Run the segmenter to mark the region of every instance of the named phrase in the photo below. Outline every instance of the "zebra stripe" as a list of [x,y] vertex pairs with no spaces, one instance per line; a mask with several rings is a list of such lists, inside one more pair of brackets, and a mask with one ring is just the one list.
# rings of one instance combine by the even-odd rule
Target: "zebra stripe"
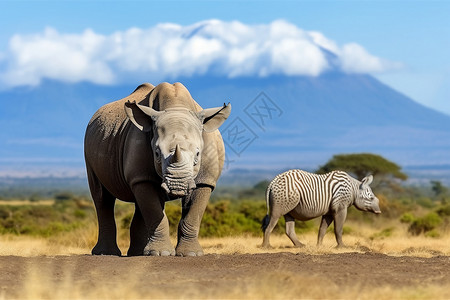
[[325,174],[315,174],[300,170],[290,170],[276,176],[269,185],[267,191],[266,196],[267,208],[269,214],[269,208],[270,192],[274,201],[283,206],[282,213],[284,214],[293,209],[295,206],[300,205],[304,211],[314,215],[327,212],[331,207],[337,205],[343,201],[347,202],[352,201],[353,192],[357,190],[359,182],[350,177],[347,173],[340,171],[335,171]]
[[379,200],[373,194],[369,186],[373,179],[372,175],[366,177],[360,182],[341,170],[319,175],[300,170],[291,170],[276,176],[270,183],[266,191],[267,213],[262,222],[262,227],[264,234],[263,247],[270,246],[269,238],[280,217],[284,215],[286,222],[286,233],[295,246],[299,247],[303,245],[298,239],[295,233],[294,224],[295,219],[306,221],[324,215],[320,226],[318,238],[318,245],[320,245],[327,228],[333,220],[335,224],[335,234],[338,245],[342,247],[342,227],[345,220],[347,208],[354,204],[359,210],[380,213]]

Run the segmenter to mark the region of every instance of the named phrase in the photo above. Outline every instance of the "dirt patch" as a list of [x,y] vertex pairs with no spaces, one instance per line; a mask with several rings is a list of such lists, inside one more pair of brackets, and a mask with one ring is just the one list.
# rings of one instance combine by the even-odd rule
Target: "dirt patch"
[[[261,254],[219,255],[211,254],[199,257],[120,257],[83,255],[73,256],[46,256],[30,257],[4,256],[0,257],[0,298],[11,298],[34,297],[29,285],[40,287],[45,284],[51,292],[33,294],[40,298],[55,298],[56,289],[77,289],[77,293],[68,294],[69,297],[113,297],[108,292],[123,287],[121,295],[116,292],[116,298],[140,298],[150,296],[161,298],[248,298],[258,292],[271,298],[281,298],[285,296],[297,298],[316,296],[326,297],[326,293],[321,295],[320,291],[350,291],[357,286],[358,293],[379,288],[404,289],[431,286],[450,287],[450,256],[439,256],[424,258],[405,256],[397,257],[374,253],[350,253],[317,255],[285,253],[267,253]],[[306,289],[311,290],[313,294],[309,293],[297,294]],[[94,294],[92,290],[101,290],[101,294]],[[302,290],[293,292],[297,288]]]

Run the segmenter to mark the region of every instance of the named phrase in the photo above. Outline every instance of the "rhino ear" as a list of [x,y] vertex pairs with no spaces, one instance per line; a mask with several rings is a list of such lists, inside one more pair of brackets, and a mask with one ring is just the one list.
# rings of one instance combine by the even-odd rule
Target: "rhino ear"
[[204,121],[203,122],[203,130],[207,132],[211,132],[219,128],[223,123],[229,116],[231,112],[231,105],[229,102],[228,105],[223,104],[223,107],[219,107],[206,109],[202,110],[199,114],[199,118]]
[[125,103],[125,111],[128,117],[136,127],[145,132],[152,130],[152,124],[153,124],[152,120],[155,121],[156,119],[162,112],[157,111],[149,107],[137,104],[129,101]]
[[364,177],[361,182],[360,188],[362,189],[369,186],[372,182],[373,180],[373,176],[371,175],[367,175],[369,176]]

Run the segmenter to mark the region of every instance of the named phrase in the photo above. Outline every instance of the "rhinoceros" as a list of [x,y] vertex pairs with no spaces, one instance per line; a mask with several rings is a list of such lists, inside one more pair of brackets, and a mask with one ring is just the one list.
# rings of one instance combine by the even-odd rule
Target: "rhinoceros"
[[[200,223],[211,193],[214,188],[223,168],[225,153],[223,141],[218,129],[228,117],[231,111],[231,104],[215,108],[203,109],[196,103],[185,86],[180,83],[162,83],[155,87],[148,83],[140,85],[130,96],[103,106],[94,114],[87,127],[84,148],[88,180],[98,219],[98,242],[92,250],[93,255],[122,255],[116,241],[116,227],[114,213],[115,199],[135,203],[135,210],[130,227],[130,244],[126,255],[165,255],[198,256],[203,254],[198,238]],[[182,198],[182,216],[178,226],[178,235],[176,249],[170,242],[168,220],[164,210],[165,201]]]

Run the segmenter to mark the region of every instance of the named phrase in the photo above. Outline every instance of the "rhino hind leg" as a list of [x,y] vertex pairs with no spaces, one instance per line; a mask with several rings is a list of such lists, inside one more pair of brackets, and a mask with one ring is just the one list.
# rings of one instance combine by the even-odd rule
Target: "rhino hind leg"
[[88,168],[88,177],[91,193],[96,209],[99,228],[97,243],[92,250],[92,255],[112,255],[121,256],[121,252],[116,241],[116,234],[117,230],[114,215],[114,207],[116,198],[106,190],[106,188],[102,185],[98,179]]
[[322,243],[324,237],[328,228],[333,221],[333,216],[331,215],[323,215],[321,221],[318,234],[317,246],[320,246]]
[[271,248],[270,241],[270,236],[273,230],[277,224],[279,219],[282,216],[278,214],[274,214],[273,212],[273,210],[269,216],[270,219],[268,224],[266,228],[265,228],[262,246],[262,248]]
[[304,244],[300,242],[296,234],[295,229],[295,219],[289,215],[284,215],[286,227],[286,234],[292,242],[293,243],[295,247],[301,247],[305,246]]

